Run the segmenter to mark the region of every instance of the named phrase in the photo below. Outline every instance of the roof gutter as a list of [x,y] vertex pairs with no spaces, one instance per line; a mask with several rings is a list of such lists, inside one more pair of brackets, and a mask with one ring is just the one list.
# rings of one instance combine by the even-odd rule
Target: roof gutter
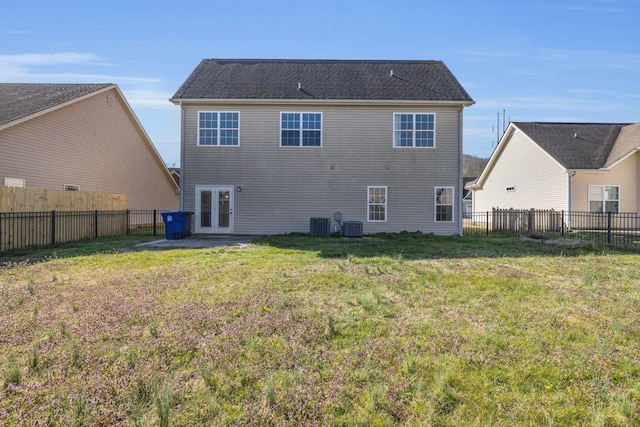
[[429,105],[460,106],[467,107],[475,104],[475,101],[447,101],[425,100],[379,100],[357,99],[347,99],[343,100],[329,99],[270,99],[239,98],[229,99],[203,98],[187,98],[183,99],[179,98],[171,98],[170,101],[176,105],[191,104],[207,104],[211,103],[222,104],[247,104],[247,103],[264,105],[273,104],[315,104],[338,105],[350,105],[354,104],[359,105],[411,105],[420,104]]
[[605,173],[609,172],[610,168],[587,169],[576,169],[572,168],[570,169],[566,169],[567,174],[568,173],[573,173],[574,176],[577,173]]

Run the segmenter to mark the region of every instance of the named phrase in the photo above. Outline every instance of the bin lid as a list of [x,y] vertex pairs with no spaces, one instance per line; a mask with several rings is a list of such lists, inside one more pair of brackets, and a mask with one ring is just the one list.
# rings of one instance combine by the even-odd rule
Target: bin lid
[[162,212],[162,215],[193,215],[193,212],[189,211],[185,211],[175,210],[174,211],[170,211]]

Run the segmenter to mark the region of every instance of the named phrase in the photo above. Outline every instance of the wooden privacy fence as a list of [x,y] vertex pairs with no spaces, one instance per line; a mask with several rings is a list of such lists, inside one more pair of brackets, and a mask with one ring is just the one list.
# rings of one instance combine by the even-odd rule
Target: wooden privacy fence
[[529,209],[530,210],[500,209],[493,208],[490,214],[492,216],[489,220],[493,230],[500,231],[516,232],[524,234],[547,233],[562,233],[566,230],[582,230],[619,232],[626,231],[640,231],[640,215],[636,213],[619,213],[607,212],[601,213],[569,211],[543,210]]
[[493,208],[491,214],[491,223],[494,230],[502,230],[527,234],[554,232],[562,231],[565,226],[564,215],[564,211],[546,210],[538,210],[532,209],[528,210],[498,209]]
[[597,244],[602,244],[640,249],[640,213],[587,212],[569,211],[541,210],[494,209],[490,212],[476,212],[470,217],[463,220],[463,234],[470,236],[524,236],[544,238],[560,237],[578,239]]
[[83,192],[56,190],[37,188],[25,188],[0,186],[0,212],[31,212],[60,211],[123,211],[127,209],[127,196],[123,194],[118,194],[91,192]]

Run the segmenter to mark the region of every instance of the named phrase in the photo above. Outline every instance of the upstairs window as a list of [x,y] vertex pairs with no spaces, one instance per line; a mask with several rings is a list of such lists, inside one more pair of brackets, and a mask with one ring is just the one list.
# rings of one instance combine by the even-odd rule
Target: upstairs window
[[198,145],[203,146],[239,146],[239,112],[226,112],[200,111],[198,119]]
[[596,213],[602,213],[606,212],[619,213],[620,191],[618,186],[589,185],[589,212]]
[[322,144],[322,113],[306,113],[284,112],[281,115],[281,147],[296,146],[296,147],[307,146],[320,147]]
[[435,148],[435,114],[431,113],[394,113],[394,147],[420,147]]
[[435,187],[435,222],[453,222],[454,218],[453,212],[454,204],[454,187]]

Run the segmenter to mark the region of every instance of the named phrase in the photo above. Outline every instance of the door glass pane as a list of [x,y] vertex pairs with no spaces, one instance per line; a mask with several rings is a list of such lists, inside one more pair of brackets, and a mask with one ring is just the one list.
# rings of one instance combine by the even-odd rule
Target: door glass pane
[[229,227],[230,223],[230,191],[218,191],[218,227],[223,228]]
[[212,212],[212,191],[208,190],[203,190],[200,194],[200,227],[207,227],[207,228],[212,226],[211,222]]

